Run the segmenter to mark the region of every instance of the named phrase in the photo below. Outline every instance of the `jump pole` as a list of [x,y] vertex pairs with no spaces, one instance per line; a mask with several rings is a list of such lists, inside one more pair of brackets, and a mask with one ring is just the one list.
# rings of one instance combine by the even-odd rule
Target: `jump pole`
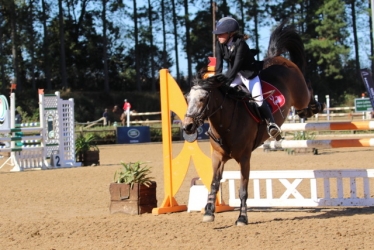
[[[164,184],[165,196],[161,206],[153,209],[151,213],[155,215],[174,212],[187,211],[187,205],[179,205],[175,198],[175,196],[182,184],[187,172],[192,157],[192,159],[196,170],[203,183],[209,191],[210,187],[210,183],[213,173],[211,166],[211,159],[202,152],[196,141],[189,143],[185,141],[181,151],[174,159],[172,152],[171,125],[170,114],[171,110],[181,118],[184,117],[187,109],[187,104],[183,95],[178,85],[169,73],[167,69],[162,69],[160,72],[160,89],[161,107],[162,129],[163,154],[164,170]],[[216,212],[232,210],[235,209],[227,205],[220,199],[220,195],[217,195]]]
[[264,143],[264,149],[275,149],[296,148],[316,148],[320,149],[322,148],[326,149],[333,148],[356,147],[374,147],[374,138],[366,138],[362,139],[353,139],[331,140],[295,140],[273,141],[268,141]]
[[332,122],[310,123],[286,123],[281,126],[281,130],[285,132],[300,131],[313,131],[334,130],[373,130],[374,128],[374,121],[358,121],[356,122]]

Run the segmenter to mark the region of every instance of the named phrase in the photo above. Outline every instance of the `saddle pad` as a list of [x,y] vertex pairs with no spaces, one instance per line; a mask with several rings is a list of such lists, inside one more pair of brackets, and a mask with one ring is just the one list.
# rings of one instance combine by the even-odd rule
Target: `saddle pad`
[[[262,86],[263,96],[265,100],[271,107],[272,112],[273,114],[279,110],[285,103],[285,98],[283,95],[276,87],[265,81],[261,80]],[[259,114],[252,109],[254,108],[250,108],[246,105],[247,110],[254,120],[258,123],[262,120],[261,119],[257,114]]]
[[264,98],[268,103],[271,107],[272,111],[272,113],[274,113],[280,109],[285,103],[285,98],[283,95],[276,87],[265,81],[261,80],[262,86],[263,96]]

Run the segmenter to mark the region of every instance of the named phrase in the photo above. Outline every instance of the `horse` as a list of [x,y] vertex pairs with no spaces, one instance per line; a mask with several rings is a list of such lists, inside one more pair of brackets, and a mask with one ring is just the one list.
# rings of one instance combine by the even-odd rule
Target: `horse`
[[[237,226],[248,225],[247,208],[248,186],[251,155],[254,150],[269,138],[266,128],[266,122],[259,117],[251,106],[255,106],[254,99],[244,95],[235,95],[234,93],[243,93],[229,86],[228,79],[222,74],[218,74],[205,78],[198,76],[186,97],[188,107],[182,125],[186,141],[195,141],[197,128],[203,124],[206,119],[210,122],[208,133],[212,150],[211,156],[213,172],[211,187],[203,217],[203,222],[210,222],[214,221],[216,198],[225,164],[230,159],[234,159],[240,167],[241,177],[239,192],[240,204],[239,216],[235,223]],[[307,84],[303,73],[306,65],[303,43],[299,35],[292,26],[283,22],[272,32],[269,42],[267,55],[263,61],[263,67],[259,74],[263,86],[264,98],[272,105],[274,118],[277,125],[281,126],[286,119],[292,105],[301,116],[308,117],[323,110],[323,105],[313,99],[311,87]],[[266,97],[264,90],[265,81],[273,86]],[[280,55],[287,51],[290,59],[288,59]]]

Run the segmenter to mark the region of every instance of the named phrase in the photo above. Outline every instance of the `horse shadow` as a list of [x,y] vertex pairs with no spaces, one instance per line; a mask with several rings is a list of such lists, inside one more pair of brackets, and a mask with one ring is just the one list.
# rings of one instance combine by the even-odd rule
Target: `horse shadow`
[[[248,224],[252,225],[265,224],[274,221],[285,221],[306,220],[323,219],[327,219],[339,217],[348,217],[356,215],[374,215],[374,206],[370,206],[366,207],[342,207],[338,208],[334,207],[330,208],[307,208],[309,209],[301,208],[256,208],[254,209],[249,207],[248,212],[252,214],[252,215],[258,212],[266,212],[273,213],[286,212],[299,213],[297,212],[306,213],[304,212],[311,213],[317,213],[319,214],[308,216],[298,216],[283,218],[277,217],[273,219],[269,220],[265,220],[249,222]],[[228,225],[230,226],[217,227],[213,228],[216,230],[220,230],[230,228],[236,225]],[[236,208],[232,211],[227,212],[235,212],[239,211],[239,208]]]

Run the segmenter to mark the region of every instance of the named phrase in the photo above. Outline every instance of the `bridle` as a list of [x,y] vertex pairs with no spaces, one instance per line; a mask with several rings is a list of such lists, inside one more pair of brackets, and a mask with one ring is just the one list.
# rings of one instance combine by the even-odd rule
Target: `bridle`
[[200,87],[202,89],[206,91],[208,91],[208,99],[205,105],[202,109],[198,114],[192,115],[186,114],[185,117],[187,117],[192,118],[195,124],[199,127],[203,125],[205,119],[208,119],[214,115],[218,111],[223,109],[223,105],[226,99],[226,94],[225,93],[222,102],[218,107],[216,107],[218,108],[209,114],[206,112],[210,110],[209,107],[211,90],[207,90]]

